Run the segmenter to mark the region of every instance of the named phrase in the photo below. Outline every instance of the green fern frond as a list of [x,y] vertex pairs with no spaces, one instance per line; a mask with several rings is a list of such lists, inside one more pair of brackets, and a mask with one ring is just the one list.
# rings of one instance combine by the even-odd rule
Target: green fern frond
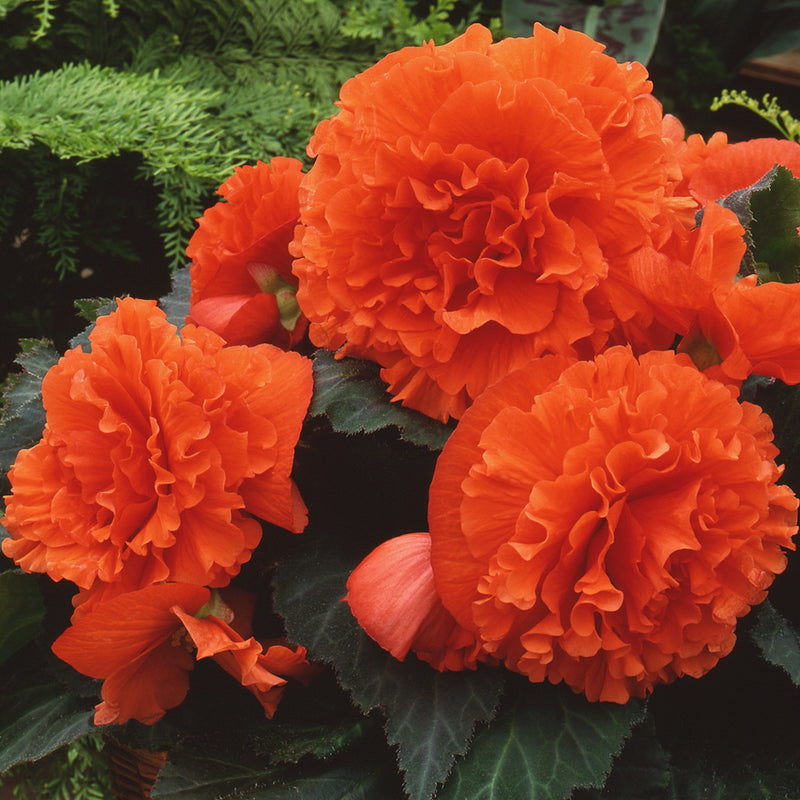
[[32,39],[35,41],[45,36],[52,24],[55,17],[54,10],[54,2],[51,0],[40,0],[38,7],[35,13],[36,18],[39,24],[38,28],[32,33]]

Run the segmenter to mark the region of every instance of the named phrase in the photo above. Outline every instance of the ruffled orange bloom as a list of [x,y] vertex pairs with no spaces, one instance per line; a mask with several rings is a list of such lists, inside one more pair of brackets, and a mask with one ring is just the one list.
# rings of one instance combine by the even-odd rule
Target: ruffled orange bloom
[[689,181],[689,191],[696,199],[704,204],[722,199],[735,191],[747,188],[761,179],[776,165],[786,166],[796,177],[800,175],[800,143],[783,139],[763,138],[734,143],[711,152],[694,171]]
[[657,320],[683,338],[679,349],[690,354],[698,367],[719,380],[740,382],[753,374],[776,377],[790,384],[800,383],[800,317],[793,311],[800,303],[800,284],[767,283],[759,285],[755,274],[737,280],[741,260],[745,253],[744,230],[733,212],[712,202],[705,208],[701,225],[691,231],[677,228],[660,249],[642,248],[629,259],[631,282],[644,297]]
[[492,386],[467,411],[440,455],[430,490],[431,567],[440,601],[458,625],[474,634],[485,651],[534,681],[564,682],[591,700],[621,702],[646,695],[656,684],[705,673],[733,648],[737,619],[762,600],[775,575],[785,568],[784,548],[794,548],[798,501],[788,487],[776,484],[783,469],[776,466],[771,421],[756,405],[738,402],[732,389],[699,373],[686,356],[653,351],[636,359],[628,348],[617,347],[590,360],[569,364],[553,356],[534,361]]
[[208,588],[183,584],[159,584],[117,596],[77,615],[72,624],[53,644],[54,653],[81,673],[104,681],[102,691],[103,702],[96,707],[95,724],[122,723],[134,719],[146,724],[153,724],[169,709],[180,704],[189,690],[189,675],[197,659],[211,658],[255,695],[269,719],[273,717],[289,676],[307,684],[317,669],[307,662],[305,649],[274,645],[265,650],[253,637],[245,639],[225,620],[202,611],[212,595]]
[[564,29],[556,33],[536,24],[531,38],[508,38],[494,44],[488,29],[475,25],[449,44],[404,48],[343,85],[338,114],[318,126],[308,151],[317,158],[300,188],[301,222],[296,239],[299,304],[309,320],[313,344],[379,362],[390,392],[402,403],[437,418],[459,417],[476,396],[505,373],[544,353],[564,353],[587,358],[604,347],[618,322],[617,301],[625,294],[618,285],[609,293],[614,261],[647,242],[652,222],[662,213],[666,188],[675,177],[674,145],[662,136],[662,114],[642,64],[621,64],[602,53],[602,46],[580,33]]
[[292,259],[288,250],[299,215],[298,190],[302,174],[302,163],[295,159],[278,157],[269,162],[235,168],[235,173],[218,190],[225,200],[206,210],[186,250],[191,262],[192,291],[188,321],[212,329],[230,344],[253,345],[266,342],[288,349],[301,339],[308,324],[301,314],[295,297],[297,282],[291,271]]
[[[699,134],[693,134],[686,138],[684,127],[680,121],[672,115],[666,114],[663,121],[663,134],[668,141],[675,148],[674,155],[678,165],[679,177],[673,189],[674,193],[681,196],[691,195],[690,184],[694,175],[711,155],[725,149],[729,146],[727,134],[719,131],[714,133],[707,141]],[[694,198],[698,204],[702,201],[698,198]]]
[[91,352],[72,349],[45,376],[42,389],[47,422],[41,443],[20,452],[9,476],[12,488],[3,523],[12,538],[2,541],[3,552],[26,571],[47,572],[54,580],[67,579],[86,590],[100,590],[110,583],[120,592],[167,580],[224,587],[261,541],[261,524],[253,515],[295,532],[303,530],[308,514],[291,476],[295,447],[313,388],[310,360],[267,344],[256,347],[224,347],[224,341],[210,331],[187,325],[180,336],[153,302],[129,298],[119,301],[117,311],[99,319],[91,334]]

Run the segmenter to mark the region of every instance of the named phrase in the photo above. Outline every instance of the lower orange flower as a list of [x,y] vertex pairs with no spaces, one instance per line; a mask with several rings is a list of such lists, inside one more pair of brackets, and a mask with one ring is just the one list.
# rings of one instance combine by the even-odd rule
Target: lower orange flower
[[189,676],[196,659],[211,657],[257,697],[269,719],[275,712],[289,676],[307,683],[317,670],[307,662],[305,649],[274,645],[265,650],[253,637],[245,639],[226,622],[215,615],[203,615],[202,608],[210,601],[211,593],[207,588],[183,584],[160,584],[117,596],[76,615],[72,626],[53,643],[54,653],[84,675],[104,680],[102,691],[103,702],[96,707],[95,724],[122,723],[132,719],[150,725],[184,700],[189,687]]
[[[794,549],[798,501],[789,488],[776,483],[783,470],[776,465],[771,420],[755,405],[738,402],[733,389],[700,373],[686,356],[653,351],[636,359],[628,348],[616,347],[588,362],[569,363],[554,356],[536,360],[489,388],[465,414],[440,455],[429,494],[430,564],[417,571],[430,571],[444,612],[479,641],[483,651],[534,681],[564,682],[591,700],[621,702],[648,694],[654,686],[683,675],[702,676],[734,647],[736,621],[764,598],[773,578],[785,568],[784,548]],[[350,594],[384,592],[377,583],[350,586]],[[350,604],[369,635],[380,627]]]

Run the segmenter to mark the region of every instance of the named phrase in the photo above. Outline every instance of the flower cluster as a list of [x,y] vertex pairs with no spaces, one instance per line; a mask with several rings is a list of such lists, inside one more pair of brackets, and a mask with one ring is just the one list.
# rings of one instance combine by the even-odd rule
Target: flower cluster
[[428,497],[428,529],[390,538],[367,555],[348,580],[346,601],[364,631],[399,660],[411,652],[441,671],[501,664],[535,682],[564,683],[590,700],[624,703],[682,675],[701,676],[733,649],[738,619],[763,600],[797,534],[798,498],[783,484],[769,416],[738,395],[751,375],[800,384],[800,283],[764,282],[754,269],[743,219],[722,200],[763,180],[778,164],[800,175],[800,144],[767,140],[730,144],[724,134],[686,137],[679,120],[663,114],[642,64],[617,62],[585,34],[535,25],[532,37],[493,41],[488,29],[476,24],[449,44],[409,47],[392,54],[343,85],[337,113],[320,124],[309,143],[310,168],[288,157],[239,169],[219,190],[225,199],[204,214],[188,247],[192,285],[189,315],[180,337],[152,302],[127,299],[93,328],[91,353],[72,349],[43,381],[47,425],[41,443],[20,453],[11,475],[3,552],[23,568],[78,585],[73,625],[55,641],[54,653],[88,675],[105,679],[96,721],[155,720],[184,698],[194,658],[212,658],[255,694],[270,717],[289,676],[305,682],[314,674],[303,648],[253,639],[251,603],[230,583],[261,542],[261,520],[300,533],[308,512],[292,479],[294,452],[313,391],[311,361],[291,349],[304,344],[375,362],[394,402],[455,427],[437,461]]
[[[56,652],[79,668],[93,663],[91,674],[107,679],[98,721],[137,719],[151,722],[184,696],[183,681],[157,678],[155,664],[172,674],[187,670],[188,652],[171,642],[163,619],[180,626],[186,614],[194,614],[210,600],[210,587],[225,587],[258,546],[263,532],[259,518],[298,533],[304,529],[308,512],[291,477],[294,450],[312,391],[311,364],[302,356],[265,344],[254,347],[225,347],[222,339],[208,329],[187,325],[179,336],[155,302],[130,298],[118,301],[117,311],[99,318],[90,336],[91,350],[71,349],[46,375],[41,389],[47,422],[41,443],[20,452],[9,476],[12,488],[3,523],[11,537],[3,541],[3,552],[23,568],[77,584],[75,628],[56,643]],[[242,640],[233,638],[225,650],[238,650]],[[266,671],[272,660],[259,654],[261,668]],[[109,621],[115,625],[115,635],[103,635]],[[124,668],[121,674],[110,666],[115,657]],[[306,651],[297,649],[296,661],[303,664]],[[221,648],[221,628],[212,637]],[[154,639],[140,639],[149,628]],[[202,643],[211,634],[197,632]],[[261,648],[252,639],[246,646]]]
[[618,64],[581,33],[535,26],[532,38],[494,42],[479,25],[448,45],[404,49],[344,85],[338,114],[318,127],[309,147],[316,160],[300,187],[300,221],[294,243],[299,297],[315,345],[377,361],[393,398],[434,418],[460,420],[439,459],[428,502],[429,531],[405,535],[377,547],[350,576],[347,601],[365,631],[399,659],[411,650],[441,670],[499,661],[535,681],[565,682],[591,699],[624,702],[680,675],[701,676],[733,648],[736,621],[764,597],[797,530],[797,499],[779,480],[771,423],[758,407],[737,401],[740,385],[753,374],[800,383],[799,284],[760,283],[756,274],[740,275],[747,247],[741,219],[716,201],[758,182],[777,165],[800,167],[800,144],[765,139],[732,145],[724,135],[686,137],[677,119],[663,116],[640,64]]

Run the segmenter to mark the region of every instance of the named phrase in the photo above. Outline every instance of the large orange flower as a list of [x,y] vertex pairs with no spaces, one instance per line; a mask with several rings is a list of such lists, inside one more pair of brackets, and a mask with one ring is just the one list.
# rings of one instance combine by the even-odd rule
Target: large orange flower
[[537,24],[531,38],[509,38],[493,44],[489,30],[477,25],[447,45],[404,48],[343,85],[338,114],[318,126],[308,151],[317,158],[300,188],[301,222],[296,239],[299,304],[311,322],[310,335],[316,345],[380,362],[390,392],[405,404],[436,418],[460,417],[473,398],[502,375],[543,353],[566,353],[587,358],[604,347],[619,320],[636,312],[623,287],[614,285],[613,262],[648,241],[651,224],[662,213],[668,186],[680,177],[672,160],[673,143],[662,137],[662,112],[640,63],[619,64],[587,36],[562,28],[557,34]]
[[130,299],[118,301],[117,311],[99,319],[91,334],[91,353],[73,348],[46,374],[41,391],[48,419],[41,443],[20,452],[9,476],[12,488],[3,522],[12,538],[2,541],[3,552],[25,570],[48,573],[54,580],[69,579],[83,589],[100,589],[112,583],[119,592],[167,580],[214,586],[225,586],[261,540],[261,524],[251,514],[297,533],[304,528],[308,513],[290,476],[295,447],[313,387],[309,359],[271,346],[229,347],[211,331],[188,325],[180,337],[153,301]]
[[302,174],[302,163],[295,159],[278,157],[269,162],[236,168],[235,173],[218,190],[225,200],[206,210],[186,249],[191,262],[191,293],[189,321],[215,331],[230,344],[252,345],[267,342],[287,349],[299,341],[306,329],[306,322],[299,311],[295,296],[297,281],[291,271],[291,257],[288,250],[299,215],[298,190]]
[[[783,470],[776,466],[771,421],[757,406],[738,402],[732,389],[701,374],[685,356],[653,351],[636,359],[628,348],[617,347],[590,360],[571,364],[552,356],[532,362],[489,388],[467,411],[440,456],[430,490],[429,517],[431,543],[430,568],[444,611],[480,641],[483,650],[534,681],[564,682],[593,700],[625,702],[681,675],[701,676],[734,646],[737,619],[762,600],[775,575],[785,568],[784,548],[793,548],[798,501],[787,487],[775,484]],[[350,594],[366,590],[380,594],[378,585],[350,586]],[[415,619],[431,614],[427,600]]]
[[[265,650],[253,637],[243,638],[232,626],[236,621],[205,613],[204,607],[212,596],[208,588],[183,584],[160,584],[117,596],[77,615],[72,624],[53,644],[55,654],[85,675],[103,680],[102,701],[96,708],[95,724],[122,723],[132,719],[148,724],[156,722],[167,711],[183,702],[189,687],[189,676],[196,659],[211,658],[255,695],[269,718],[273,717],[289,676],[307,684],[317,669],[307,662],[305,649],[273,644]],[[229,611],[217,598],[213,606]],[[249,619],[239,623],[249,627]]]

